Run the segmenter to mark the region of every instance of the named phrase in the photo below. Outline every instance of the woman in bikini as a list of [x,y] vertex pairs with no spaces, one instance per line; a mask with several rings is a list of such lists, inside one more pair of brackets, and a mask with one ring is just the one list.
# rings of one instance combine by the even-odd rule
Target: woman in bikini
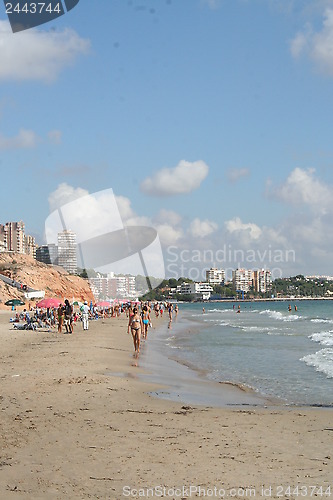
[[148,308],[147,306],[144,306],[142,312],[143,331],[143,335],[144,339],[147,339],[148,329],[149,323],[151,323],[151,320]]
[[135,352],[135,356],[138,356],[140,348],[140,342],[141,332],[143,329],[143,325],[142,320],[139,314],[138,315],[138,310],[139,309],[135,308],[133,310],[133,314],[129,316],[128,333],[130,333],[130,329],[133,339],[134,346]]

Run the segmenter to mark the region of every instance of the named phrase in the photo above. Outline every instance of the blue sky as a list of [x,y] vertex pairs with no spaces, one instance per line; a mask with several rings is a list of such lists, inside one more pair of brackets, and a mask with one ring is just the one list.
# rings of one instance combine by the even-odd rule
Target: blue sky
[[[45,220],[51,211],[50,200],[69,201],[78,195],[112,188],[118,199],[119,209],[125,223],[153,225],[157,229],[165,254],[167,275],[175,275],[175,267],[168,269],[168,247],[176,248],[181,262],[181,252],[210,249],[214,255],[226,245],[244,252],[244,260],[187,263],[183,272],[190,275],[190,267],[206,268],[215,264],[219,267],[277,267],[280,273],[332,274],[333,150],[332,132],[333,102],[333,1],[306,0],[168,0],[81,0],[78,6],[64,16],[37,29],[12,34],[4,10],[0,10],[0,108],[1,222],[24,219],[27,230],[42,242]],[[276,251],[274,260],[260,257],[265,250]],[[283,256],[289,250],[295,251],[292,261]],[[255,263],[248,260],[251,250],[258,257]]]

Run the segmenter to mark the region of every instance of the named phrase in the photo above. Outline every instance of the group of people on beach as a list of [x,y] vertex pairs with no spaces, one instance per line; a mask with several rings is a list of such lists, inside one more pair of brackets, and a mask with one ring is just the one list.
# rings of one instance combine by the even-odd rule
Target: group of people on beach
[[[152,325],[151,314],[154,313],[156,318],[161,317],[166,313],[169,321],[168,327],[171,328],[173,317],[178,315],[178,305],[167,302],[143,303],[139,302],[118,304],[107,308],[98,308],[97,305],[93,306],[86,301],[79,306],[79,310],[74,310],[74,306],[67,299],[56,308],[51,308],[41,309],[37,307],[33,308],[29,307],[29,311],[24,310],[21,314],[17,314],[11,321],[15,323],[18,329],[30,329],[35,330],[39,327],[48,329],[57,328],[58,333],[72,334],[75,326],[78,322],[82,322],[82,327],[85,332],[89,329],[89,321],[101,318],[118,317],[125,313],[128,319],[128,326],[127,330],[132,336],[134,346],[135,356],[139,356],[141,339],[147,340],[148,336],[148,330]],[[21,320],[25,321],[24,325],[17,326]]]
[[173,313],[178,314],[178,305],[176,304],[174,308],[172,303],[158,303],[152,304],[149,302],[141,305],[141,310],[140,313],[138,305],[134,306],[130,305],[127,310],[128,320],[128,329],[127,327],[128,334],[132,334],[134,349],[134,356],[139,357],[141,338],[147,341],[148,333],[148,328],[152,326],[151,317],[150,315],[153,310],[156,318],[163,317],[164,310],[168,312],[169,322],[169,328],[172,321]]
[[26,330],[46,329],[49,331],[53,328],[57,328],[58,333],[72,334],[75,325],[81,322],[84,331],[89,330],[89,321],[101,318],[114,317],[119,317],[125,310],[129,304],[116,304],[101,308],[91,303],[89,306],[87,301],[78,304],[80,309],[74,309],[74,304],[71,304],[67,298],[57,307],[51,307],[43,308],[29,304],[28,310],[25,309],[10,319],[15,329]]

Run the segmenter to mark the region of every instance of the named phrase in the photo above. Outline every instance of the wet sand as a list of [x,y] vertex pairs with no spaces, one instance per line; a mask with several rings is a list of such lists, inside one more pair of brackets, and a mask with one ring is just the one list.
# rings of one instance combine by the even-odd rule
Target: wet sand
[[[134,358],[132,341],[127,331],[125,318],[92,322],[89,331],[84,333],[78,324],[73,335],[60,335],[55,331],[49,332],[13,331],[8,322],[9,315],[2,313],[0,317],[1,359],[0,377],[1,443],[0,472],[0,498],[63,499],[103,498],[110,499],[153,497],[180,498],[198,498],[211,493],[214,498],[257,498],[298,498],[329,497],[327,487],[331,485],[333,471],[331,454],[333,437],[332,410],[307,408],[243,407],[221,408],[166,400],[148,395],[165,389],[147,380],[143,381],[144,370]],[[143,488],[158,488],[148,492]]]

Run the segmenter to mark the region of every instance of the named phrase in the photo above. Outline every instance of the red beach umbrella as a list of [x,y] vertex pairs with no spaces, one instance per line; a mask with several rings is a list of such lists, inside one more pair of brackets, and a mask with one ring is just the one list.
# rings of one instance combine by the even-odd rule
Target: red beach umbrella
[[45,298],[36,304],[36,306],[42,308],[50,308],[59,307],[59,305],[63,302],[59,299],[53,298]]
[[104,308],[109,308],[111,307],[111,303],[107,301],[101,301],[96,304],[98,308],[99,307]]

